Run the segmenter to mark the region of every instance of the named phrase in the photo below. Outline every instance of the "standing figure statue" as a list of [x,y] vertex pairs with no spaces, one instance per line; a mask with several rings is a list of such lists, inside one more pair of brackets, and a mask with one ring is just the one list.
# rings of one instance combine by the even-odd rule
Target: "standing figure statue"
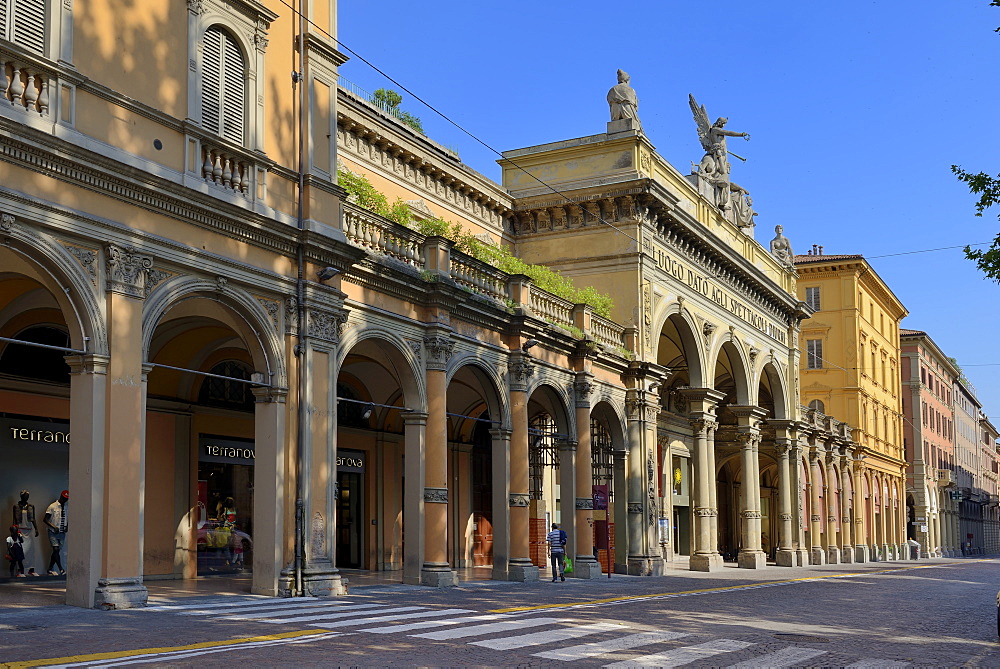
[[776,237],[770,241],[770,252],[781,264],[787,267],[794,267],[794,256],[790,242],[783,234],[783,227],[778,224],[775,228]]
[[611,121],[632,119],[639,125],[639,119],[637,114],[638,100],[635,90],[629,85],[630,77],[625,71],[618,69],[617,74],[618,83],[609,90],[607,100],[610,106]]

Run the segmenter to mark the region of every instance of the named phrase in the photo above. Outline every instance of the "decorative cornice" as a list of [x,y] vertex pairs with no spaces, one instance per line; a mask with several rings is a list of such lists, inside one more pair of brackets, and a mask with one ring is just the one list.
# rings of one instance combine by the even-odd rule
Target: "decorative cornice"
[[643,512],[642,503],[635,503],[631,502],[627,504],[627,513],[632,514],[642,514]]
[[592,510],[594,509],[592,497],[577,497],[575,500],[575,508],[578,510]]
[[333,343],[339,343],[343,330],[348,318],[348,311],[331,311],[309,307],[307,311],[307,336]]

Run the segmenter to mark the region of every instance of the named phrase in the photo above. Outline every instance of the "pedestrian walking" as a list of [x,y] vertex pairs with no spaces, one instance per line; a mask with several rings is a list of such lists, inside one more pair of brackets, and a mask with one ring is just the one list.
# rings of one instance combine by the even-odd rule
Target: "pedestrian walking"
[[547,535],[547,540],[550,552],[550,557],[553,576],[551,581],[555,582],[558,580],[565,581],[564,570],[565,547],[568,539],[567,534],[564,530],[560,529],[558,524],[553,522],[551,531]]

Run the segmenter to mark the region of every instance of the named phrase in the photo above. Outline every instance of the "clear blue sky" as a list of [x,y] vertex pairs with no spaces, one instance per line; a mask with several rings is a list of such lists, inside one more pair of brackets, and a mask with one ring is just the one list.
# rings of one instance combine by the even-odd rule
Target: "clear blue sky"
[[[1000,426],[1000,352],[992,344],[1000,327],[999,286],[983,278],[958,249],[881,258],[887,254],[990,241],[1000,227],[995,213],[974,217],[974,197],[949,171],[953,163],[972,171],[1000,172],[1000,136],[995,122],[1000,106],[994,63],[1000,58],[1000,8],[990,8],[988,0],[859,1],[843,3],[649,0],[641,2],[438,1],[429,3],[341,0],[339,40],[498,151],[604,132],[609,115],[605,96],[619,67],[630,73],[645,131],[661,155],[685,174],[702,153],[686,96],[692,92],[712,117],[728,116],[730,130],[751,132],[752,141],[732,140],[730,148],[750,159],[733,165],[733,180],[751,191],[758,213],[757,239],[767,242],[775,224],[783,225],[798,254],[819,243],[830,253],[863,253],[911,313],[902,326],[925,331],[964,368],[988,414]],[[500,177],[495,155],[404,92],[403,108],[420,117],[430,138],[458,149],[465,163],[497,181]],[[363,88],[398,87],[354,57],[340,73]]]

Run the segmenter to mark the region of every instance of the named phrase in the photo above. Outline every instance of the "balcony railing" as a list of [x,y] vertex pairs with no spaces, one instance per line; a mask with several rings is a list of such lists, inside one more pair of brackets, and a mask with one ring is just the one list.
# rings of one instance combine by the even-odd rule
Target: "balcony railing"
[[55,80],[54,72],[35,58],[0,47],[0,105],[5,103],[29,113],[33,113],[43,117],[49,115],[50,86]]
[[627,348],[626,328],[608,319],[592,314],[589,307],[578,305],[539,288],[523,275],[510,275],[487,263],[452,248],[451,243],[440,237],[428,237],[350,202],[343,202],[343,231],[348,241],[376,256],[388,257],[439,277],[446,277],[465,290],[491,299],[506,306],[520,307],[537,318],[584,335],[618,352]]

